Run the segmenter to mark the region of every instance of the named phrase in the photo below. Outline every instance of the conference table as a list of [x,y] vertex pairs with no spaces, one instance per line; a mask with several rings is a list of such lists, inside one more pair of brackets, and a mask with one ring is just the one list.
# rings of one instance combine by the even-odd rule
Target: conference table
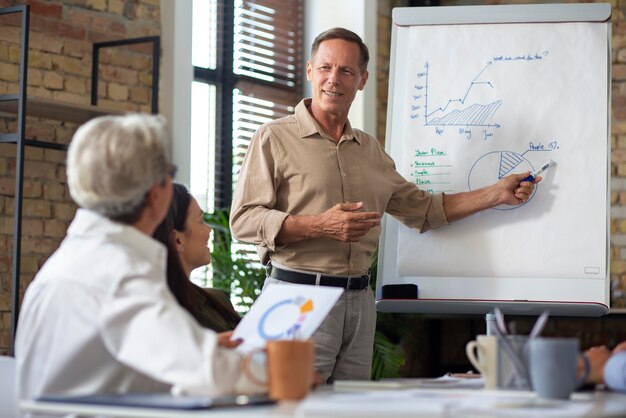
[[408,385],[404,388],[382,384],[379,388],[373,383],[368,386],[351,388],[346,386],[340,387],[327,386],[314,391],[301,402],[283,402],[271,405],[218,408],[198,410],[183,410],[94,405],[33,401],[22,401],[19,406],[23,412],[53,416],[130,418],[239,418],[272,417],[276,418],[297,417],[313,418],[368,417],[481,417],[498,418],[521,417],[553,418],[560,417],[578,417],[595,418],[626,417],[626,394],[603,391],[575,392],[569,401],[556,401],[539,399],[532,391],[492,391],[477,389],[421,388]]

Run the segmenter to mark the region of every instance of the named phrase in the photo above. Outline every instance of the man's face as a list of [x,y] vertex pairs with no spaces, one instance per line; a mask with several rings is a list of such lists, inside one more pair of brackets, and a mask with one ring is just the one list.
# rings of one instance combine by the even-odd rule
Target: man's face
[[360,69],[360,49],[356,43],[340,39],[325,40],[320,44],[316,53],[307,64],[307,78],[312,84],[312,106],[316,107],[327,113],[340,117],[346,117],[357,91],[363,89],[368,77],[367,70],[363,74]]

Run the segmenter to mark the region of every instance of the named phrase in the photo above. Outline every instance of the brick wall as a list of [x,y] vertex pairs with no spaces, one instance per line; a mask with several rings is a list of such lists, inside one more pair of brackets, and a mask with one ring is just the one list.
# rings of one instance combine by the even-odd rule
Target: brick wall
[[[31,6],[29,64],[27,82],[27,95],[79,104],[90,104],[92,49],[92,43],[156,35],[160,35],[160,13],[159,0],[118,0],[18,1],[0,0],[0,8],[27,3]],[[68,193],[65,174],[65,151],[26,147],[24,177],[20,291],[22,295],[37,271],[53,251],[57,248],[76,209]],[[152,62],[149,47],[143,46],[101,49],[98,93],[98,105],[105,109],[139,111],[149,111]],[[9,345],[11,294],[11,264],[15,182],[15,145],[0,143],[0,354],[5,353]],[[16,93],[18,89],[19,40],[20,34],[18,15],[0,19],[0,94]],[[78,125],[66,122],[28,117],[26,123],[27,138],[68,144]],[[15,117],[0,118],[0,133],[15,132]]]

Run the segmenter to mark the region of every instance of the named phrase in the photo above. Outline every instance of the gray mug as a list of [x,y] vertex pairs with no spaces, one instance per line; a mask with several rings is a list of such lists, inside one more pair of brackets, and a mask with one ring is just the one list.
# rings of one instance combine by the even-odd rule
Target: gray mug
[[[586,381],[589,371],[589,364],[585,357],[580,354],[579,341],[574,338],[536,338],[529,341],[529,374],[533,390],[542,398],[557,399],[568,399],[573,391],[581,386]],[[583,359],[585,364],[585,371],[582,376],[576,379],[577,365],[577,360],[580,355]]]

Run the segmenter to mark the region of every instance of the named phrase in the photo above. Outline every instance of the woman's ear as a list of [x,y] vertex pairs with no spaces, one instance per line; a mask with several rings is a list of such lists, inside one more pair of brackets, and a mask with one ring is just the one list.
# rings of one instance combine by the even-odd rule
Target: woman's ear
[[182,253],[184,249],[184,239],[183,234],[176,230],[172,230],[172,240],[175,247],[178,253]]

